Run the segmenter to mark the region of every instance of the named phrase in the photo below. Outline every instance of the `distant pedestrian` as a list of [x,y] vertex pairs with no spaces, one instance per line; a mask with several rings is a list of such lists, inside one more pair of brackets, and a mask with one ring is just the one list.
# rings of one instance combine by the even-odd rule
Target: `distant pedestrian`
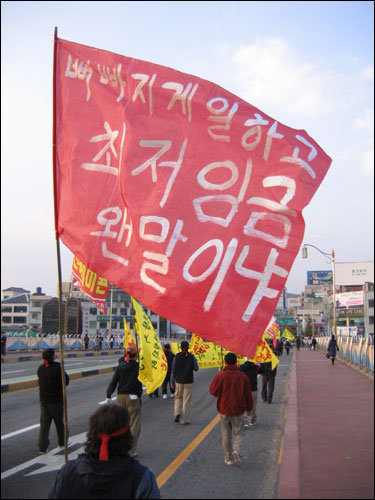
[[311,341],[312,349],[315,350],[316,350],[317,342],[316,338],[314,336]]
[[1,355],[5,357],[6,353],[6,350],[7,336],[4,331],[3,333],[2,331],[1,336]]
[[168,365],[167,373],[163,382],[162,387],[162,391],[163,399],[167,399],[167,392],[168,386],[169,384],[171,395],[171,397],[175,397],[175,391],[171,386],[171,382],[170,384],[171,379],[172,365],[173,365],[174,355],[171,350],[171,347],[169,343],[166,343],[163,348],[167,361]]
[[84,336],[84,340],[83,338],[84,342],[85,349],[87,352],[89,345],[89,340],[90,340],[87,334]]
[[277,371],[277,366],[272,371],[272,362],[268,362],[266,363],[261,363],[260,366],[259,372],[262,376],[262,389],[261,393],[263,402],[270,404],[272,403],[273,396],[275,384],[275,380]]
[[283,342],[281,338],[277,340],[277,354],[278,356],[282,356],[283,352]]
[[173,359],[171,379],[171,388],[176,391],[174,406],[174,415],[176,424],[179,422],[184,425],[190,423],[189,419],[191,408],[191,402],[194,378],[193,372],[200,370],[196,359],[194,355],[188,352],[189,344],[187,341],[181,341],[181,351]]
[[[60,363],[55,361],[55,352],[53,348],[48,348],[43,352],[42,356],[44,363],[40,365],[37,371],[40,400],[40,420],[39,439],[38,443],[39,449],[39,454],[43,454],[47,453],[49,444],[49,433],[52,420],[54,421],[57,433],[59,447],[64,447],[64,419],[63,396],[63,392],[61,372],[61,367]],[[69,385],[69,376],[65,371],[65,385]]]
[[297,350],[300,350],[301,344],[301,340],[300,336],[297,336],[296,342]]
[[334,364],[336,356],[336,352],[339,351],[339,348],[336,340],[334,335],[332,335],[328,345],[327,353],[327,357],[331,359],[332,366]]
[[86,442],[83,454],[63,465],[57,475],[53,488],[48,497],[52,499],[75,499],[79,498],[124,499],[128,498],[139,499],[160,499],[160,493],[154,473],[129,455],[133,442],[129,424],[129,414],[126,409],[114,404],[100,406],[90,417]]
[[99,338],[99,351],[103,350],[102,349],[103,340],[104,340],[102,335],[100,335]]
[[226,464],[240,467],[241,463],[240,454],[241,445],[244,434],[244,421],[243,416],[245,411],[250,412],[253,406],[253,402],[249,378],[236,366],[237,356],[232,352],[226,354],[224,358],[225,364],[225,368],[215,376],[210,385],[209,389],[211,394],[217,398],[217,409],[220,415],[222,440],[225,456],[224,460]]
[[95,340],[95,351],[99,351],[100,349],[100,341],[99,336],[97,333]]
[[245,429],[256,424],[257,416],[257,411],[256,413],[257,405],[258,392],[257,385],[257,379],[259,371],[259,365],[253,362],[246,360],[244,364],[240,365],[240,371],[246,374],[249,379],[250,383],[252,396],[253,404],[252,410],[249,412],[245,411],[244,419],[244,423]]
[[137,355],[137,348],[134,346],[129,346],[126,350],[125,356],[120,358],[118,366],[116,368],[111,381],[107,389],[107,403],[111,403],[111,397],[113,392],[117,389],[117,404],[127,409],[129,413],[130,420],[129,424],[131,433],[133,437],[133,445],[130,451],[131,456],[137,456],[136,450],[141,428],[141,399],[143,391],[142,383],[138,380],[139,372],[139,364],[136,359]]
[[114,345],[114,335],[112,334],[110,338],[110,350],[112,350]]
[[288,357],[289,355],[289,351],[292,347],[291,343],[289,339],[287,339],[285,343],[285,347],[287,355]]

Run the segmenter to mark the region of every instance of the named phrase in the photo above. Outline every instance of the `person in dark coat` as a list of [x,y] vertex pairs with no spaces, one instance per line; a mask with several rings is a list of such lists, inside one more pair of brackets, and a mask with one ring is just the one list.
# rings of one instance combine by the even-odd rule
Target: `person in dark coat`
[[314,350],[316,350],[317,341],[315,337],[313,337],[311,341],[313,351]]
[[107,403],[111,403],[111,397],[113,392],[117,389],[117,404],[127,409],[130,417],[130,430],[133,437],[133,446],[130,452],[133,456],[137,456],[136,449],[141,427],[141,399],[143,391],[142,383],[138,380],[139,372],[139,364],[136,360],[137,354],[137,350],[136,346],[129,346],[126,350],[125,356],[121,357],[113,375],[112,379],[107,389]]
[[262,376],[262,392],[261,390],[262,400],[266,403],[271,404],[275,385],[275,380],[277,371],[277,367],[272,371],[272,362],[267,362],[262,364],[261,362],[259,372]]
[[162,391],[163,399],[167,399],[167,393],[168,385],[169,385],[171,393],[171,397],[175,397],[175,391],[176,390],[172,389],[170,382],[171,380],[172,364],[173,366],[174,355],[171,350],[171,346],[168,342],[167,344],[165,344],[163,349],[166,357],[168,366],[167,373],[163,382],[162,387]]
[[332,335],[328,345],[327,353],[329,358],[331,358],[332,365],[334,365],[334,363],[336,356],[336,352],[339,351],[338,345],[334,335]]
[[217,409],[220,415],[222,440],[225,456],[224,462],[228,465],[234,465],[239,468],[241,464],[240,453],[240,449],[243,437],[244,422],[243,417],[245,411],[250,412],[252,408],[253,404],[250,381],[248,377],[236,365],[237,361],[237,357],[234,353],[230,352],[224,356],[225,368],[215,376],[210,385],[209,389],[211,394],[217,398]]
[[287,355],[288,357],[289,355],[289,351],[292,346],[290,341],[288,338],[285,343],[285,347]]
[[[52,420],[54,421],[57,433],[59,446],[64,448],[64,419],[63,392],[61,372],[61,367],[60,363],[55,361],[55,349],[49,348],[42,353],[43,364],[39,366],[37,372],[39,388],[40,404],[40,424],[38,445],[39,447],[39,454],[44,454],[48,452],[49,440],[49,433]],[[69,376],[65,371],[65,385],[68,386],[69,382]]]
[[250,382],[253,402],[253,406],[251,411],[249,412],[246,411],[244,415],[244,423],[245,429],[256,424],[257,416],[256,410],[258,393],[257,388],[257,378],[259,371],[259,366],[253,362],[246,360],[244,364],[240,365],[240,370],[248,376]]
[[188,352],[189,344],[187,341],[181,341],[181,351],[174,358],[172,366],[171,383],[171,387],[176,390],[174,410],[175,423],[190,424],[189,418],[191,407],[191,400],[193,388],[194,377],[193,372],[200,370],[196,359],[194,355]]
[[128,454],[133,445],[129,422],[129,414],[125,408],[112,403],[99,407],[90,418],[84,453],[79,455],[76,459],[67,462],[58,473],[53,488],[47,498],[52,499],[88,499],[92,498],[103,499],[160,499],[160,492],[153,472]]

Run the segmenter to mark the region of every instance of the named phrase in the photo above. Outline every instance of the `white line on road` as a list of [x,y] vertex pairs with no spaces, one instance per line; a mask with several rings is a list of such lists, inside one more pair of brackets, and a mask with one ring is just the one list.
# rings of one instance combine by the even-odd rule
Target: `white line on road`
[[1,436],[1,440],[9,438],[27,431],[31,430],[40,426],[40,424],[34,424],[34,425],[21,429],[17,431],[12,432],[8,434]]
[[16,373],[24,372],[27,370],[16,370],[18,371],[13,371],[3,372],[1,373],[2,375]]

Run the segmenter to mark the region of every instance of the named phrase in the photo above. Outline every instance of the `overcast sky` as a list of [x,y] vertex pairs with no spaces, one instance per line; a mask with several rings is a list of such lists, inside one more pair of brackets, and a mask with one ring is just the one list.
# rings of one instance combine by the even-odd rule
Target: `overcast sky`
[[[335,250],[337,262],[373,261],[374,243],[374,66],[374,4],[366,1],[302,2],[173,2],[33,2],[1,1],[1,120],[1,226],[2,240],[1,289],[15,286],[34,291],[39,286],[49,295],[57,294],[57,263],[54,227],[52,165],[52,92],[54,27],[58,26],[58,36],[64,39],[170,67],[211,81],[237,95],[287,126],[305,130],[333,160],[327,175],[310,203],[303,212],[306,225],[304,242],[317,246],[324,252]],[[317,250],[310,249],[308,259],[302,259],[299,252],[286,284],[288,292],[299,293],[305,287],[308,270],[328,270],[332,266]],[[70,281],[72,253],[62,244],[62,281]]]

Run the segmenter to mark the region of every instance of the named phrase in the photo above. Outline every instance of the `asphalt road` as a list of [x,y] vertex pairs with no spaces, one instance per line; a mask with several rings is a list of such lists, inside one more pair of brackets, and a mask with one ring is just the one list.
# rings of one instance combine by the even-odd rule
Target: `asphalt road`
[[[149,467],[155,474],[161,487],[161,497],[167,499],[229,498],[266,499],[276,498],[280,454],[284,424],[285,407],[287,402],[289,375],[291,358],[284,355],[280,358],[273,403],[269,405],[258,401],[258,425],[250,428],[246,433],[242,449],[242,467],[238,469],[224,464],[224,456],[221,441],[220,426],[213,421],[217,415],[216,400],[209,394],[208,387],[218,369],[203,369],[196,374],[192,401],[191,424],[186,426],[174,423],[173,412],[173,399],[151,398],[143,395],[142,416],[142,427],[138,450],[140,462]],[[50,439],[50,453],[39,458],[37,446],[39,415],[38,389],[29,389],[18,392],[2,394],[1,417],[1,497],[5,499],[46,499],[56,476],[56,472],[64,462],[64,452],[58,449],[55,428],[51,426]],[[68,424],[73,446],[69,448],[68,459],[72,459],[81,452],[87,430],[88,417],[105,398],[111,375],[106,374],[71,381],[67,389],[68,407]],[[12,364],[22,368],[27,362]],[[200,434],[205,431],[205,438]],[[184,457],[179,456],[184,451]]]

